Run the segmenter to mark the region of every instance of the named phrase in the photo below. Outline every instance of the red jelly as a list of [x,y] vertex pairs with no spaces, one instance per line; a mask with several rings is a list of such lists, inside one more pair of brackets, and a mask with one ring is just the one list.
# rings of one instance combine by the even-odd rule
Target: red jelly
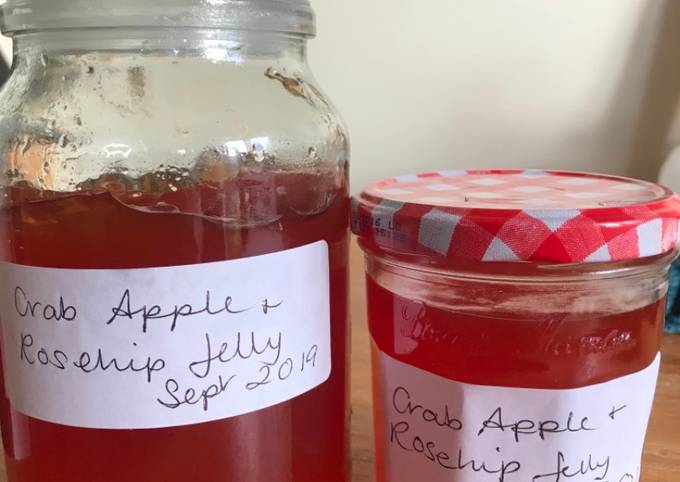
[[[208,185],[172,192],[153,199],[103,191],[82,195],[53,195],[50,200],[36,201],[37,191],[18,188],[9,190],[10,205],[2,211],[3,260],[22,265],[58,268],[98,268],[119,269],[187,265],[256,256],[297,247],[321,240],[328,242],[330,260],[332,371],[329,380],[299,397],[259,411],[232,418],[195,425],[143,430],[96,430],[61,425],[32,418],[16,411],[5,397],[2,401],[2,432],[8,472],[11,482],[112,482],[117,481],[138,482],[232,481],[275,482],[285,480],[298,482],[345,481],[348,446],[345,429],[348,418],[345,360],[347,349],[347,224],[348,196],[344,186],[328,195],[334,200],[321,213],[302,215],[310,198],[306,191],[320,182],[316,176],[286,175],[243,178],[230,185]],[[250,194],[252,200],[266,185],[272,183],[298,195],[279,198],[280,219],[274,224],[238,228],[215,220],[227,205],[220,199]],[[152,212],[148,207],[173,204],[181,213]],[[258,204],[252,203],[248,217],[257,219]],[[195,211],[201,205],[205,211]]]
[[[661,187],[628,179],[572,173],[532,171],[454,171],[388,179],[367,187],[355,204],[353,223],[367,257],[368,318],[372,337],[378,481],[401,482],[418,474],[430,481],[522,480],[555,481],[574,473],[574,467],[601,480],[632,480],[639,475],[639,463],[654,387],[662,334],[668,266],[675,255],[678,227],[678,197]],[[624,421],[626,406],[640,414],[635,420]],[[621,450],[610,452],[601,448],[616,440]]]

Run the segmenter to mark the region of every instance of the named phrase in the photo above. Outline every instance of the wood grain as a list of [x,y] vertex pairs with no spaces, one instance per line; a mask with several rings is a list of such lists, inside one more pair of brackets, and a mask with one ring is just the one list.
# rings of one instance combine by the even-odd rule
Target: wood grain
[[[352,376],[352,399],[353,413],[352,428],[353,482],[374,482],[372,402],[371,398],[369,346],[365,307],[365,288],[362,256],[356,244],[351,253],[351,289],[353,333]],[[640,482],[673,482],[680,481],[680,336],[665,336],[662,352],[662,367],[643,460],[643,474]]]

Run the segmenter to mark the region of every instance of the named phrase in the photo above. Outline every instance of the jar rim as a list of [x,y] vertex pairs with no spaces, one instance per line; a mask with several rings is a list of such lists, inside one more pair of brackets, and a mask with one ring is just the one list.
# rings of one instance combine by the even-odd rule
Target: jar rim
[[95,2],[91,0],[8,0],[1,8],[0,27],[5,35],[9,36],[25,31],[88,28],[193,28],[276,32],[311,37],[315,35],[315,14],[308,0],[144,0],[99,0]]

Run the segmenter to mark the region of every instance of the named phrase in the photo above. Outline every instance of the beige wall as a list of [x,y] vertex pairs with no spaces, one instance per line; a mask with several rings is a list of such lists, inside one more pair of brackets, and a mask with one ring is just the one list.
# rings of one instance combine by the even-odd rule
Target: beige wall
[[[0,37],[0,54],[2,54],[5,58],[9,60],[10,56],[11,48],[11,43],[8,39]],[[5,0],[0,0],[0,5],[6,2],[5,1]]]
[[[381,176],[447,167],[545,167],[594,170],[654,178],[667,151],[666,140],[680,92],[680,0],[313,0],[319,19],[319,37],[311,43],[311,60],[318,78],[344,114],[353,136],[353,179],[355,188]],[[675,126],[673,138],[680,138],[680,126]]]
[[[4,37],[0,37],[0,54],[2,54],[5,58],[5,59],[9,61],[11,56],[11,41],[8,39]],[[5,0],[0,0],[0,5],[6,2],[5,1]]]
[[446,167],[527,166],[594,170],[654,178],[667,149],[664,142],[680,90],[680,0],[315,0],[319,21],[319,38],[312,43],[311,59],[315,72],[345,116],[352,133],[355,189],[367,181],[391,174]]

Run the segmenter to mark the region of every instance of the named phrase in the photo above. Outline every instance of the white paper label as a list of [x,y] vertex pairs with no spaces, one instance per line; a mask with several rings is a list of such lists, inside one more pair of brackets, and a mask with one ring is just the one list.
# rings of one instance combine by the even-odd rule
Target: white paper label
[[659,368],[660,356],[648,368],[635,374],[599,385],[569,390],[546,390],[491,387],[458,383],[403,363],[381,352],[382,410],[385,420],[382,441],[388,482],[567,482],[572,481],[635,482],[639,480],[641,456]]
[[15,409],[34,418],[71,426],[114,429],[154,428],[194,424],[241,415],[292,399],[322,384],[330,376],[331,362],[328,246],[323,241],[302,247],[252,258],[178,267],[116,270],[75,270],[36,268],[3,263],[0,267],[0,312],[3,330],[3,354],[6,390]]

